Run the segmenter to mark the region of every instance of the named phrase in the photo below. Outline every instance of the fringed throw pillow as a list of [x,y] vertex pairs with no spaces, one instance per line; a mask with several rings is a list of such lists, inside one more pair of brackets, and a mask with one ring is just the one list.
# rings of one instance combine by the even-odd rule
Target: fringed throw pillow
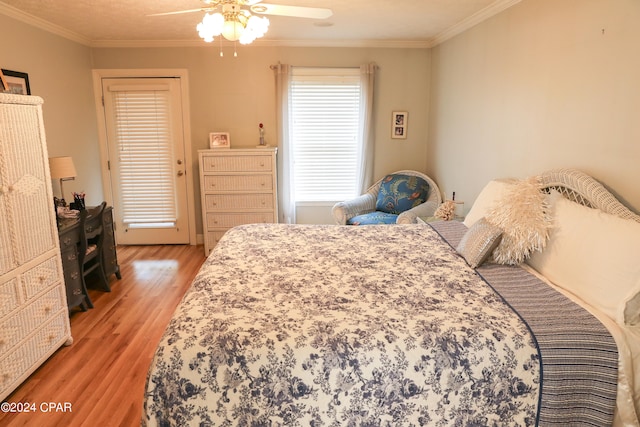
[[487,221],[503,230],[502,240],[493,253],[494,261],[501,264],[517,265],[523,262],[532,252],[544,249],[547,241],[552,223],[552,219],[550,214],[546,195],[542,191],[539,177],[532,177],[517,182],[506,190],[502,197],[498,199],[487,215]]

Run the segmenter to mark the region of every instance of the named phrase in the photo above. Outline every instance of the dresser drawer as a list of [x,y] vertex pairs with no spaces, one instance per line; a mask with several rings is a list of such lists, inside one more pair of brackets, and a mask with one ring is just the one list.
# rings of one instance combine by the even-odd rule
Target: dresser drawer
[[0,285],[0,317],[1,317],[18,307],[19,304],[18,281],[15,277],[14,279]]
[[242,191],[272,191],[273,187],[273,179],[271,175],[247,175],[243,176],[223,175],[208,175],[204,177],[204,187],[205,191],[221,191],[225,192]]
[[230,228],[238,225],[258,223],[274,223],[274,214],[269,212],[263,213],[207,213],[206,220],[207,229],[218,228]]
[[231,210],[235,211],[244,210],[273,210],[274,206],[272,194],[261,194],[207,194],[205,197],[207,211]]
[[62,273],[59,269],[59,265],[56,255],[23,274],[21,278],[25,301],[27,301],[40,292],[52,286],[58,282],[62,276]]
[[34,335],[21,345],[0,359],[0,395],[6,395],[6,391],[14,388],[27,377],[30,372],[34,371],[37,367],[36,362],[42,362],[45,357],[53,353],[57,347],[57,344],[70,337],[66,328],[66,318],[68,314],[66,310],[58,313]]
[[80,231],[79,227],[73,227],[59,235],[60,245],[60,250],[63,251],[69,248],[75,247],[77,243],[80,239]]
[[[63,309],[61,293],[63,288],[59,286],[53,288],[48,292],[37,299],[13,316],[0,323],[0,353],[4,352],[19,342],[41,325],[49,322],[51,318]],[[66,314],[66,306],[64,311]]]
[[272,172],[272,157],[269,155],[248,155],[246,156],[204,156],[202,160],[203,162],[203,171],[205,172]]

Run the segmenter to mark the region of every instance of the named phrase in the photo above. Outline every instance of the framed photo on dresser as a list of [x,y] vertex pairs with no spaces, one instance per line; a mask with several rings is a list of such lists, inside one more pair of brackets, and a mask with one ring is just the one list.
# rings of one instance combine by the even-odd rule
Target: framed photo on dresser
[[210,144],[210,148],[214,149],[223,148],[230,148],[230,134],[223,132],[213,132],[209,134]]

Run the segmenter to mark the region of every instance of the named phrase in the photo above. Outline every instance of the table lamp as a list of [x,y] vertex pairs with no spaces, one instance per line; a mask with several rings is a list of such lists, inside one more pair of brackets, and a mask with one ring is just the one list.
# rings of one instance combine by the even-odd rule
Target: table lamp
[[74,180],[77,175],[75,167],[73,161],[72,157],[50,157],[49,160],[49,164],[51,176],[53,178],[60,179],[61,200],[64,201],[63,181]]

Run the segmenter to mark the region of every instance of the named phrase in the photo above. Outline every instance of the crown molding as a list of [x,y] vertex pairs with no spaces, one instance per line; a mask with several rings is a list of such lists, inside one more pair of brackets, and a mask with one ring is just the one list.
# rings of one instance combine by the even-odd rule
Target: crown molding
[[435,36],[430,41],[432,47],[436,46],[450,39],[463,32],[505,10],[520,2],[522,0],[498,0],[485,8],[467,18]]
[[86,46],[91,46],[91,40],[77,33],[68,30],[60,26],[51,23],[45,20],[23,12],[5,3],[0,2],[0,13],[25,23],[32,26],[52,33],[68,39]]
[[[275,40],[261,39],[255,41],[249,45],[236,44],[237,48],[250,47],[337,47],[362,48],[413,48],[422,49],[431,47],[431,42],[423,40],[312,40]],[[208,47],[216,48],[220,46],[227,48],[234,46],[234,43],[227,41],[207,43],[200,40],[97,40],[91,42],[89,45],[94,48],[152,48],[175,47]]]
[[361,48],[415,48],[419,49],[432,47],[429,40],[386,40],[374,39],[352,40],[322,39],[308,39],[306,40],[256,40],[254,43],[258,45],[284,47],[338,47]]

